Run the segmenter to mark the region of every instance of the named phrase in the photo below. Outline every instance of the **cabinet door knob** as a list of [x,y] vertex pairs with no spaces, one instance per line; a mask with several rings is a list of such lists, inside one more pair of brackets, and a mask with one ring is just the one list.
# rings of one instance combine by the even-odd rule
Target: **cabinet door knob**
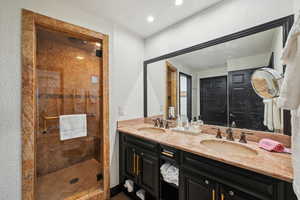
[[204,181],[207,186],[210,182],[207,180]]
[[235,194],[233,191],[229,191],[229,195],[232,196],[236,195]]

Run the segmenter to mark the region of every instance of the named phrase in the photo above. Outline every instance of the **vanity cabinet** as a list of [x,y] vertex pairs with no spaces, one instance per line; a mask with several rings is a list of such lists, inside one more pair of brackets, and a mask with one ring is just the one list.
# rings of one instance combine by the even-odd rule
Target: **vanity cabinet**
[[206,177],[200,176],[196,173],[191,172],[182,170],[184,171],[181,171],[180,180],[180,200],[261,200],[259,199],[254,197],[249,195],[249,194],[236,190],[225,185],[217,183]]
[[216,183],[209,179],[205,177],[200,176],[197,174],[188,171],[182,170],[180,173],[180,188],[179,186],[180,193],[179,191],[180,196],[179,200],[216,200],[216,197],[217,187]]
[[267,176],[207,158],[166,146],[140,138],[134,137],[127,134],[120,133],[120,183],[123,184],[126,179],[130,179],[134,181],[137,188],[144,188],[148,194],[152,196],[146,200],[153,199],[160,200],[165,198],[160,196],[161,192],[160,181],[160,167],[162,160],[170,162],[179,167],[179,179],[178,196],[175,200],[295,200],[297,199],[292,190],[292,184]]
[[127,179],[133,180],[136,186],[140,188],[144,189],[154,197],[158,197],[159,179],[159,156],[157,155],[158,151],[158,144],[150,142],[137,138],[120,134],[120,172],[122,183]]
[[[180,195],[180,200],[190,200],[186,198],[192,194],[185,194],[190,191],[184,187],[188,186],[186,177],[191,177],[197,180],[208,180],[214,183],[215,193],[215,198],[208,198],[207,200],[215,199],[216,200],[289,200],[297,200],[291,190],[291,184],[286,182],[247,170],[216,161],[199,156],[191,153],[183,152],[181,159],[181,167],[180,172],[181,176],[180,183],[182,188],[179,192],[184,194]],[[212,188],[209,192],[212,193]],[[203,181],[201,183],[203,186]]]

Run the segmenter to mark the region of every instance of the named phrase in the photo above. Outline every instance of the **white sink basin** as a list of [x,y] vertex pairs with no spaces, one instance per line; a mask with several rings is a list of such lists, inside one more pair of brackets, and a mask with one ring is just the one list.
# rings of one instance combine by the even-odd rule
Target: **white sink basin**
[[259,153],[255,150],[251,148],[244,145],[232,142],[221,140],[215,140],[211,139],[209,140],[204,140],[200,142],[203,145],[207,147],[212,150],[213,150],[222,154],[232,155],[247,156],[257,156],[258,154]]
[[166,131],[164,129],[151,127],[145,127],[137,129],[139,132],[148,133],[166,133]]

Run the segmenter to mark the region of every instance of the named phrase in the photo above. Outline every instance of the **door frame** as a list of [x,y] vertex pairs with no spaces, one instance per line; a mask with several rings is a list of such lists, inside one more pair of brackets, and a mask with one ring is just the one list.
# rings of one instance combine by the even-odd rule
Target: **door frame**
[[178,114],[178,94],[177,90],[178,84],[178,72],[177,68],[168,61],[166,61],[166,95],[167,93],[165,100],[165,112],[167,119],[168,117],[168,108],[169,110],[168,97],[169,85],[168,80],[169,82],[168,76],[168,72],[171,71],[175,74],[175,80],[173,80],[175,83],[175,88],[171,88],[171,90],[175,90],[173,97],[170,98],[174,98],[175,104],[176,104],[175,109],[175,116],[177,112]]
[[103,165],[103,189],[103,194],[100,190],[90,191],[95,195],[100,196],[104,199],[109,199],[109,193],[110,187],[109,182],[110,178],[109,165],[109,77],[109,60],[108,56],[109,50],[109,39],[108,35],[97,32],[59,20],[35,13],[29,10],[23,9],[22,12],[22,33],[21,38],[22,44],[21,48],[22,58],[22,98],[21,109],[22,153],[22,200],[35,200],[37,176],[36,163],[36,151],[37,147],[36,142],[37,137],[36,135],[38,126],[36,118],[37,114],[36,99],[37,94],[36,91],[36,40],[36,27],[39,26],[52,30],[65,33],[77,37],[97,42],[102,42],[103,54],[103,63],[99,70],[102,76],[99,82],[100,86],[100,94],[102,97],[102,101],[100,104],[100,108],[102,111],[101,121],[99,125],[102,136],[102,145],[101,154]]
[[180,99],[181,83],[181,76],[185,76],[186,77],[188,82],[187,87],[187,116],[189,120],[192,120],[192,76],[188,74],[181,72],[179,72],[179,115],[181,112],[181,104]]

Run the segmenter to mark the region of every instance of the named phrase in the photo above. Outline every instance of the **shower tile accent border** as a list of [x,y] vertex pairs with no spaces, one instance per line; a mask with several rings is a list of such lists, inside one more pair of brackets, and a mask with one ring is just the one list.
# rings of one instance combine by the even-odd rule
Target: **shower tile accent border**
[[70,199],[94,200],[109,199],[109,175],[109,95],[108,60],[108,43],[109,39],[107,35],[65,22],[58,20],[23,9],[22,12],[22,44],[21,48],[22,60],[22,109],[21,113],[22,133],[22,200],[35,200],[35,186],[37,181],[36,172],[36,133],[37,127],[36,120],[36,98],[37,96],[35,91],[36,85],[36,79],[35,75],[36,71],[36,25],[53,30],[66,33],[70,35],[97,42],[101,41],[103,45],[103,66],[100,70],[102,77],[100,85],[101,86],[102,100],[101,108],[102,112],[102,122],[100,125],[100,130],[103,134],[102,146],[103,170],[103,188],[100,190],[88,191],[86,195],[85,194],[75,197],[70,197]]

